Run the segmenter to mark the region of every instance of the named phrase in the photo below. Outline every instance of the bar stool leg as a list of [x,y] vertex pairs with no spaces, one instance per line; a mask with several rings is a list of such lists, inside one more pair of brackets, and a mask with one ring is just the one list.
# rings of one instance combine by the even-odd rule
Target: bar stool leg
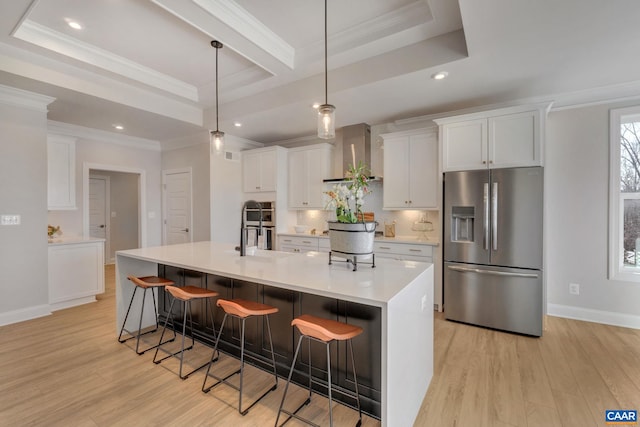
[[[215,341],[211,359],[208,366],[203,383],[202,390],[204,393],[208,393],[214,386],[218,385],[222,381],[219,381],[208,387],[206,387],[206,383],[211,369],[212,364],[219,358],[219,354],[218,345],[228,315],[226,312],[225,314]],[[218,356],[215,356],[217,352]]]
[[298,342],[290,370],[285,387],[283,395],[279,408],[277,416],[275,423],[275,427],[278,427],[278,423],[280,415],[283,412],[288,415],[288,417],[283,424],[283,425],[291,419],[291,417],[299,418],[296,414],[301,408],[310,402],[310,397],[305,400],[305,402],[293,412],[290,412],[283,409],[284,402],[287,394],[289,385],[290,385],[292,376],[300,349],[304,337],[305,336],[301,335]]
[[[275,361],[275,354],[273,350],[273,345],[269,321],[267,316],[267,325],[269,333],[271,353],[271,357],[275,381],[275,384],[265,392],[246,408],[243,409],[242,403],[243,397],[244,372],[245,362],[245,339],[246,321],[247,317],[239,317],[231,314],[232,319],[237,317],[241,331],[241,344],[240,367],[239,369],[229,374],[225,378],[220,378],[210,373],[212,364],[217,360],[216,355],[216,351],[219,354],[218,346],[222,331],[227,320],[228,313],[225,312],[224,318],[215,342],[211,360],[208,367],[203,384],[202,389],[203,393],[208,393],[212,388],[224,382],[239,391],[238,410],[241,415],[246,415],[251,408],[270,392],[276,389],[278,382]],[[226,383],[227,379],[236,374],[240,374],[239,387]],[[206,386],[207,380],[210,375],[218,381],[208,387]]]
[[122,343],[129,340],[133,338],[133,336],[130,337],[124,340],[121,339],[124,331],[125,330],[126,322],[134,300],[136,292],[138,288],[139,287],[135,286],[134,289],[128,308],[126,313],[118,339],[119,342]]
[[330,427],[333,427],[332,406],[332,392],[331,369],[331,364],[330,351],[329,342],[326,342],[327,363],[328,385],[329,412],[330,416]]
[[362,421],[362,412],[360,402],[360,398],[359,394],[357,377],[356,373],[355,362],[353,351],[353,347],[352,340],[349,338],[348,343],[350,350],[352,363],[352,367],[354,378],[356,398],[358,408],[359,416],[359,420],[355,427],[360,427]]

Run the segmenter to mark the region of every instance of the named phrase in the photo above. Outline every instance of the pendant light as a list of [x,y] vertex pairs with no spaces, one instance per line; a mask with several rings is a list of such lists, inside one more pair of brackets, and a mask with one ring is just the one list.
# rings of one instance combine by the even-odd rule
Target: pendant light
[[328,103],[327,55],[327,0],[325,0],[325,6],[324,35],[325,55],[324,59],[325,65],[325,104],[318,106],[318,120],[317,127],[318,131],[317,133],[319,138],[324,139],[331,139],[335,138],[335,106]]
[[218,121],[219,112],[218,103],[218,52],[224,45],[218,41],[213,40],[210,45],[216,49],[216,61],[215,65],[216,89],[215,95],[216,105],[216,131],[210,131],[210,144],[211,150],[215,152],[215,154],[220,155],[224,152],[224,132],[219,130]]

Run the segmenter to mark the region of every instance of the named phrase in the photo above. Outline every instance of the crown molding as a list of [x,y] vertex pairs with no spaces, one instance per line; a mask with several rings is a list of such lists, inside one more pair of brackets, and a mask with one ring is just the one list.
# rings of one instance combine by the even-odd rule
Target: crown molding
[[293,70],[295,63],[295,49],[261,22],[235,2],[231,0],[191,0],[198,6],[211,15],[239,33],[244,37],[261,48],[289,68]]
[[107,51],[46,27],[26,18],[12,35],[17,38],[82,62],[133,80],[192,101],[198,102],[198,92],[196,87],[125,58],[111,53]]
[[122,146],[130,148],[147,150],[152,151],[161,151],[161,143],[157,141],[147,139],[128,136],[91,128],[60,122],[49,120],[47,123],[47,132],[51,134],[75,137],[79,139],[84,139],[93,140],[105,143]]
[[46,113],[48,111],[47,106],[55,100],[55,98],[20,89],[18,89],[8,86],[0,85],[0,103],[7,105],[27,108],[36,111]]

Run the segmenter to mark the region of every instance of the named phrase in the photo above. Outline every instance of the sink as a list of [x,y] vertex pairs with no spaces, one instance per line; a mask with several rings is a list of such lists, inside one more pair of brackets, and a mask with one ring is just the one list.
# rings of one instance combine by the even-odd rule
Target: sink
[[[246,258],[269,259],[279,259],[288,257],[292,255],[291,253],[277,251],[267,250],[255,250],[254,254],[248,254],[251,252],[247,250]],[[233,250],[228,250],[224,253],[236,255],[240,257],[239,251]]]

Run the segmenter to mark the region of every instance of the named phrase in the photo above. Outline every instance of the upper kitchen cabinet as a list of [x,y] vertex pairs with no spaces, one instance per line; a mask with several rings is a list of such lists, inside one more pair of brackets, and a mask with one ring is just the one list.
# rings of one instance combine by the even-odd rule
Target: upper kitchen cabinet
[[47,140],[48,191],[48,210],[71,210],[76,209],[75,181],[75,147],[76,139],[69,137],[58,135],[48,135]]
[[443,171],[449,171],[528,166],[542,166],[544,125],[548,105],[521,106],[434,120],[440,127],[440,141]]
[[384,152],[383,209],[425,209],[438,207],[438,141],[435,131],[428,129],[420,129],[411,131],[392,133],[380,135],[384,141]]
[[242,152],[243,173],[243,189],[245,193],[258,192],[274,192],[281,189],[278,186],[278,173],[286,173],[287,150],[279,146],[268,147],[249,150]]
[[289,149],[288,157],[289,169],[289,208],[301,210],[306,209],[324,209],[324,199],[323,195],[324,187],[323,180],[329,177],[332,171],[332,145],[325,143],[310,146],[294,148]]

